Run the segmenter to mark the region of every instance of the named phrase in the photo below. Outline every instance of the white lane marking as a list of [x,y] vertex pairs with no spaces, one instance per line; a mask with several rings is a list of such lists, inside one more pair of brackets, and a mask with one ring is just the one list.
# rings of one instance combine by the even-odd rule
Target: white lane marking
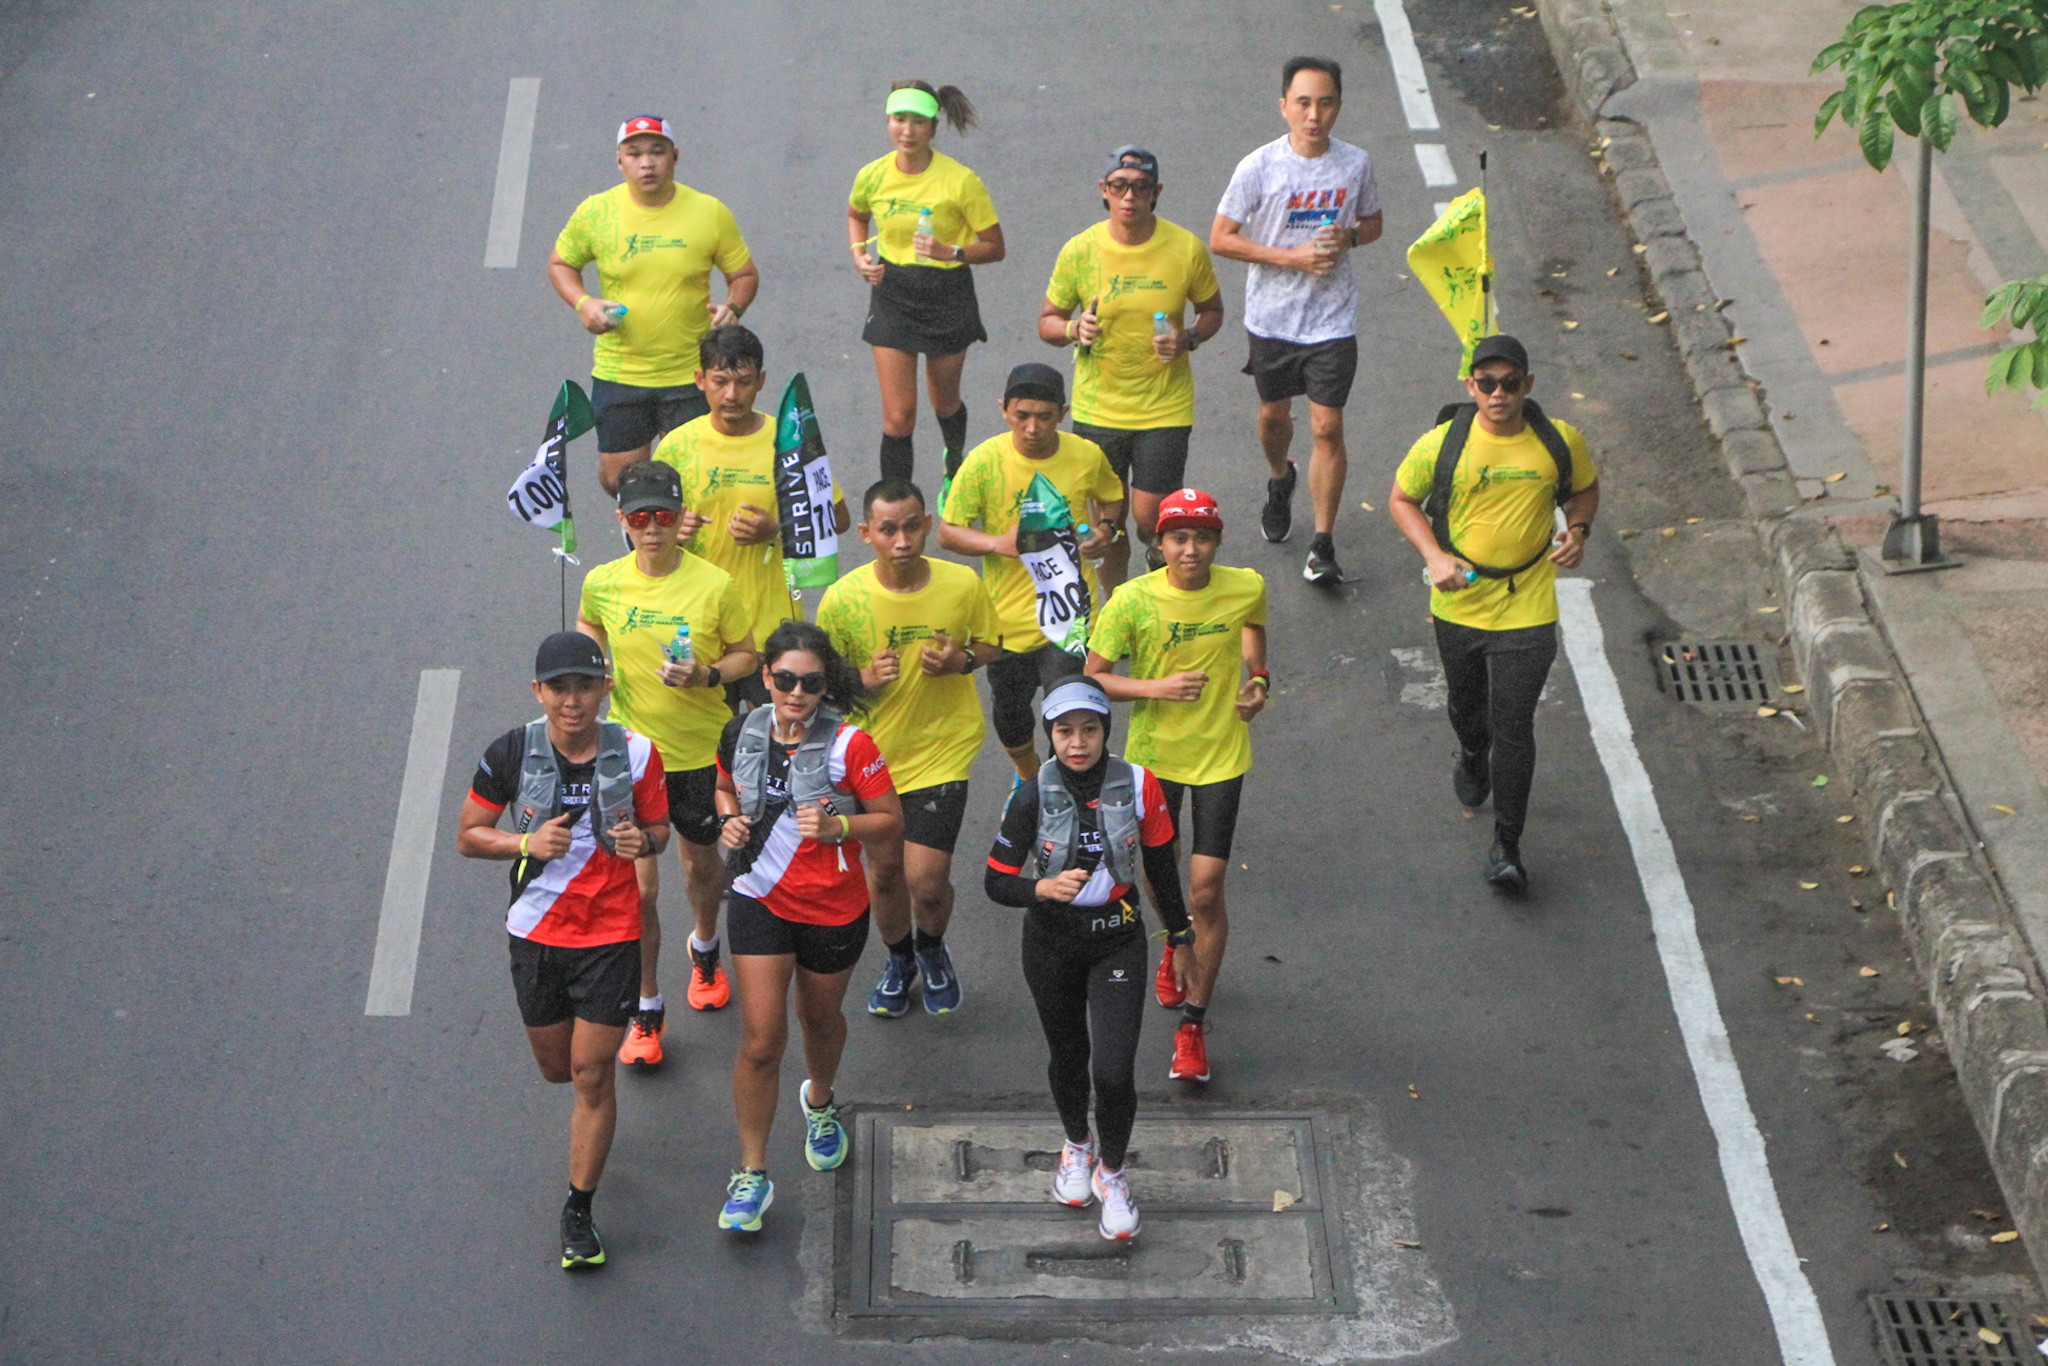
[[1375,0],[1375,8],[1407,121],[1411,131],[1436,131],[1440,125],[1432,100],[1423,63],[1402,0]]
[[1642,764],[1592,600],[1592,580],[1562,577],[1557,584],[1563,641],[1588,718],[1591,733],[1633,853],[1674,1009],[1701,1100],[1716,1139],[1724,1183],[1753,1272],[1762,1289],[1786,1366],[1834,1366],[1834,1359],[1816,1298],[1801,1266],[1776,1192],[1763,1139],[1750,1108],[1697,931],[1694,910],[1646,769]]
[[461,671],[454,669],[429,669],[421,673],[390,854],[364,1014],[372,1016],[409,1015],[428,884],[437,832],[442,787],[450,748]]
[[1458,178],[1446,146],[1439,144],[1415,144],[1414,151],[1426,185],[1432,187],[1452,186],[1458,184]]
[[1451,206],[1451,201],[1441,201],[1433,204],[1433,213],[1437,219],[1441,219]]
[[487,268],[513,268],[517,263],[540,83],[540,78],[512,78],[509,84],[494,193],[483,264]]

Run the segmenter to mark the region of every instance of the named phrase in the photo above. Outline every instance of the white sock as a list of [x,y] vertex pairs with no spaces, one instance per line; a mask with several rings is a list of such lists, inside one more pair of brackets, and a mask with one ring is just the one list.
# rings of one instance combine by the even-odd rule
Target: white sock
[[693,931],[689,941],[691,949],[699,953],[714,953],[720,948],[720,940],[716,937],[707,942],[699,940]]
[[652,997],[640,996],[638,1008],[641,1012],[659,1011],[664,1009],[664,997],[660,992]]

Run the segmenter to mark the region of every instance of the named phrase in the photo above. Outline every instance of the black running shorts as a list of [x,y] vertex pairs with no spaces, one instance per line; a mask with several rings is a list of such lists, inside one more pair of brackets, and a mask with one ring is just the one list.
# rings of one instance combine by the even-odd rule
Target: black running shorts
[[[1190,449],[1191,427],[1185,426],[1131,430],[1102,427],[1075,421],[1074,433],[1100,446],[1113,470],[1129,489],[1165,496],[1184,487],[1186,465]],[[1148,535],[1152,528],[1142,528]]]
[[954,852],[964,817],[969,782],[960,780],[899,793],[904,818],[903,841],[950,853]]
[[1243,781],[1241,776],[1209,784],[1182,784],[1160,779],[1166,809],[1179,839],[1183,831],[1181,814],[1183,793],[1192,793],[1193,825],[1191,853],[1228,861],[1233,842]]
[[870,913],[865,909],[855,921],[833,927],[786,920],[755,899],[732,892],[727,903],[726,940],[734,957],[794,955],[798,967],[817,975],[830,975],[849,970],[859,962],[869,935]]
[[715,800],[717,769],[715,763],[700,768],[665,772],[671,826],[677,834],[695,845],[708,846],[715,844],[718,836]]
[[544,1028],[574,1018],[609,1027],[624,1027],[638,1006],[641,972],[639,940],[579,948],[549,946],[508,934],[512,977],[521,1017],[528,1028]]
[[591,396],[600,453],[629,452],[648,446],[656,437],[710,412],[708,403],[695,383],[661,387],[635,386],[592,377]]
[[1346,405],[1356,370],[1358,352],[1355,336],[1308,344],[1293,343],[1248,333],[1251,353],[1242,373],[1253,376],[1259,399],[1263,402],[1285,401],[1305,394],[1312,404],[1339,409]]
[[1048,643],[1029,651],[1004,653],[987,666],[994,726],[1001,744],[1010,748],[1030,740],[1039,723],[1033,695],[1041,688],[1049,692],[1063,677],[1082,674],[1082,662],[1056,645]]

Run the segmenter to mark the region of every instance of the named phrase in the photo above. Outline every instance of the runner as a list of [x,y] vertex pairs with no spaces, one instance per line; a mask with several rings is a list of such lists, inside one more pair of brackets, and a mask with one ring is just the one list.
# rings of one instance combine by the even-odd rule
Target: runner
[[[701,339],[695,379],[710,405],[710,411],[667,435],[654,458],[678,467],[686,510],[681,525],[687,548],[733,576],[746,609],[755,641],[762,642],[783,621],[802,618],[802,605],[789,586],[785,573],[774,480],[775,418],[753,407],[766,381],[763,346],[753,331],[736,324],[714,328]],[[758,672],[728,683],[725,696],[733,710],[767,703]],[[836,530],[845,533],[851,518],[835,482],[833,493]]]
[[[619,477],[618,517],[635,553],[593,569],[583,582],[576,628],[612,651],[611,718],[656,742],[664,759],[671,828],[682,837],[676,844],[694,914],[688,1004],[699,1011],[724,1007],[730,990],[719,960],[718,913],[724,870],[716,849],[715,764],[718,735],[729,713],[720,690],[725,679],[753,672],[757,659],[747,617],[730,576],[699,557],[684,554],[678,542],[682,487],[674,467],[653,461],[628,466]],[[625,1065],[655,1066],[661,1062],[665,1004],[657,982],[660,941],[658,860],[649,857],[637,862],[642,914],[639,1004],[618,1060]]]
[[928,394],[944,440],[944,470],[950,477],[964,452],[968,419],[959,391],[967,346],[986,341],[970,266],[1001,262],[1006,251],[1001,227],[984,183],[972,170],[931,147],[941,114],[961,134],[979,123],[973,105],[958,88],[912,80],[895,82],[884,105],[894,151],[861,168],[849,197],[847,228],[856,271],[872,288],[863,340],[872,347],[883,410],[880,467],[882,477],[912,478],[918,356],[924,356]]
[[1370,158],[1364,150],[1330,136],[1341,106],[1342,78],[1338,62],[1316,57],[1295,57],[1284,65],[1280,108],[1289,133],[1249,154],[1237,166],[1212,226],[1209,247],[1219,255],[1248,263],[1245,322],[1251,353],[1243,372],[1254,376],[1259,402],[1259,435],[1271,474],[1261,530],[1271,543],[1288,539],[1297,471],[1289,455],[1294,432],[1292,399],[1307,395],[1312,426],[1311,490],[1315,530],[1303,575],[1311,584],[1336,585],[1343,581],[1332,538],[1348,466],[1342,419],[1357,364],[1356,319],[1359,286],[1347,252],[1378,240],[1384,227]]
[[[1182,1009],[1168,1079],[1206,1082],[1210,1076],[1204,1037],[1207,1013],[1229,938],[1225,883],[1244,777],[1253,764],[1248,724],[1266,705],[1271,681],[1266,666],[1266,592],[1262,577],[1250,569],[1214,565],[1224,531],[1216,500],[1198,490],[1182,489],[1162,502],[1156,528],[1168,565],[1132,582],[1113,596],[1092,629],[1087,669],[1113,700],[1134,702],[1127,757],[1158,775],[1168,814],[1179,836],[1183,795],[1192,794],[1191,897],[1195,937],[1186,971],[1169,941],[1154,988],[1161,1007]],[[1117,659],[1131,658],[1129,678],[1113,673]]]
[[[619,129],[616,155],[624,183],[585,199],[569,218],[551,253],[548,269],[553,289],[576,311],[583,328],[596,335],[591,397],[598,430],[601,485],[612,494],[625,466],[645,460],[656,437],[706,412],[706,399],[690,378],[700,336],[710,327],[736,322],[758,293],[759,272],[729,210],[721,202],[675,181],[677,145],[667,120],[646,115],[629,118]],[[721,305],[709,302],[709,274],[714,265],[725,278],[728,298]],[[594,260],[598,267],[600,296],[589,294],[582,272]]]
[[[1526,890],[1527,873],[1519,848],[1535,766],[1534,714],[1557,649],[1556,572],[1579,566],[1601,500],[1596,471],[1582,434],[1566,422],[1550,420],[1526,395],[1533,386],[1526,349],[1517,339],[1500,334],[1478,342],[1466,386],[1470,401],[1452,418],[1416,440],[1399,467],[1388,503],[1393,522],[1424,559],[1436,638],[1447,684],[1449,720],[1459,743],[1451,778],[1457,799],[1469,810],[1494,797],[1494,839],[1484,864],[1487,881],[1516,895]],[[1561,505],[1568,529],[1553,539],[1555,510]]]
[[814,1170],[833,1170],[846,1160],[850,1142],[837,1116],[833,1087],[847,1032],[840,1005],[869,933],[868,887],[861,860],[861,842],[899,839],[903,819],[888,767],[871,737],[844,718],[861,705],[859,678],[816,626],[795,620],[781,624],[762,647],[763,673],[773,703],[728,721],[720,741],[718,799],[724,847],[734,853],[728,921],[742,1014],[742,1036],[733,1076],[733,1097],[743,1159],[718,1220],[721,1228],[758,1233],[774,1195],[767,1173],[767,1142],[777,1106],[792,978],[809,1076],[798,1093],[806,1124],[805,1157]]
[[[1172,947],[1192,940],[1173,848],[1173,828],[1159,782],[1147,769],[1108,754],[1110,701],[1096,680],[1074,676],[1052,689],[1041,710],[1055,758],[1012,793],[989,858],[984,891],[997,904],[1027,909],[1022,938],[1023,968],[1049,1047],[1048,1079],[1066,1139],[1053,1182],[1054,1199],[1079,1209],[1100,1200],[1100,1234],[1109,1240],[1136,1236],[1141,1221],[1123,1169],[1136,1110],[1135,1055],[1142,1024],[1148,948],[1136,890],[1140,865],[1150,883]],[[1095,1104],[1095,1129],[1088,1123],[1091,1080]],[[1178,956],[1174,973],[1184,976],[1188,959]]]
[[[1127,487],[1148,570],[1161,567],[1153,532],[1160,500],[1183,484],[1194,411],[1194,386],[1189,358],[1198,345],[1215,336],[1224,322],[1223,302],[1207,249],[1195,235],[1155,214],[1162,187],[1156,156],[1141,147],[1124,146],[1111,153],[1099,184],[1109,217],[1069,240],[1058,255],[1039,320],[1039,335],[1051,345],[1074,345],[1074,433],[1097,443]],[[1129,544],[1120,538],[1104,557],[1101,574],[1104,590],[1112,593],[1128,574]],[[1190,303],[1195,314],[1192,330],[1182,326]]]
[[1034,743],[1032,702],[1035,692],[1080,669],[1081,657],[1049,642],[1041,630],[1039,594],[1032,574],[1019,558],[1017,535],[1021,501],[1036,475],[1043,475],[1065,499],[1075,525],[1092,524],[1080,543],[1082,580],[1095,607],[1103,600],[1092,563],[1120,536],[1125,504],[1124,487],[1095,442],[1057,429],[1066,414],[1064,381],[1057,371],[1041,363],[1026,363],[1010,371],[1002,407],[1010,432],[985,440],[969,454],[953,481],[939,530],[941,547],[958,554],[983,556],[983,580],[994,606],[1005,654],[988,667],[994,727],[1022,782],[1028,782],[1040,768]]
[[921,489],[907,480],[878,481],[866,491],[859,537],[873,549],[876,559],[841,578],[825,591],[816,619],[843,657],[860,669],[863,687],[874,698],[870,731],[888,761],[905,816],[902,840],[870,843],[868,863],[874,919],[889,952],[888,963],[868,1002],[869,1013],[894,1019],[908,1012],[910,986],[921,979],[925,1011],[940,1015],[958,1008],[963,993],[944,939],[954,907],[951,862],[965,808],[970,770],[982,743],[985,722],[970,673],[1001,655],[994,613],[981,581],[968,567],[924,555],[932,524]]
[[[545,718],[508,731],[487,748],[462,809],[456,848],[466,858],[511,861],[511,901],[506,920],[516,998],[537,1065],[548,1083],[573,1084],[575,1100],[570,1122],[569,1193],[560,1219],[563,1270],[601,1268],[607,1260],[591,1213],[616,1126],[614,1059],[634,1008],[639,973],[640,903],[633,863],[666,847],[669,831],[661,757],[652,741],[598,717],[610,688],[602,651],[587,635],[563,631],[546,637],[538,649],[532,686]],[[506,807],[515,806],[513,831],[496,828]]]

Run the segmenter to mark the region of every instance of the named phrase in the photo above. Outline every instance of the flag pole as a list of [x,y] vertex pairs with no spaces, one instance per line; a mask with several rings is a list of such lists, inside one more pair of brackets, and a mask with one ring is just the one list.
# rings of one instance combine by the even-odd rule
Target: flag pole
[[1488,153],[1483,148],[1479,155],[1479,167],[1481,175],[1482,230],[1481,245],[1482,260],[1481,285],[1483,308],[1481,325],[1497,332],[1497,322],[1494,299],[1491,289],[1492,265],[1490,254],[1490,216],[1488,212],[1487,179]]

